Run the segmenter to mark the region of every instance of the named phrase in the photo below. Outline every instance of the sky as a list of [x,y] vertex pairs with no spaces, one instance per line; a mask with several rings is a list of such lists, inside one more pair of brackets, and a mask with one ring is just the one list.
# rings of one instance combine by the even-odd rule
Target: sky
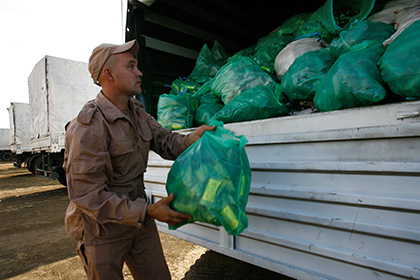
[[68,1],[60,0],[0,0],[0,83],[1,87],[0,100],[0,128],[9,128],[9,115],[7,110],[11,102],[29,103],[28,86],[28,78],[34,67],[45,55],[80,61],[87,62],[93,49],[101,43],[108,43],[119,44],[125,41],[125,32],[126,0],[72,0]]

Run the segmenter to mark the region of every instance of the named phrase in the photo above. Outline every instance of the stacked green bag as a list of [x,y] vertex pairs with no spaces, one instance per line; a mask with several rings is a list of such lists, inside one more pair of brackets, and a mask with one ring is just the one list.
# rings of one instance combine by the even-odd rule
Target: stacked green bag
[[300,29],[296,34],[297,37],[313,33],[320,33],[322,38],[325,42],[329,43],[341,32],[348,29],[353,24],[364,20],[369,15],[373,8],[376,0],[327,0],[325,4],[311,15],[308,20]]
[[198,106],[198,99],[189,94],[176,95],[172,94],[163,94],[159,96],[158,106],[158,110],[157,114],[158,118],[158,121],[164,128],[174,130],[189,128],[193,127],[194,121],[195,112]]
[[199,98],[199,105],[196,111],[195,116],[195,124],[198,126],[204,124],[209,123],[210,119],[224,106],[220,98],[213,93],[210,88],[211,82],[206,82],[194,95],[194,97]]
[[315,94],[314,101],[315,107],[320,111],[328,111],[355,107],[366,106],[381,101],[386,97],[387,93],[384,87],[377,64],[384,51],[382,43],[369,40],[355,46],[352,50],[340,56],[322,80]]
[[247,89],[262,85],[270,87],[274,89],[277,83],[273,80],[269,74],[262,70],[260,66],[254,62],[252,58],[240,56],[234,56],[228,60],[228,63],[222,67],[211,82],[211,89],[213,93],[220,97],[225,105],[227,104],[236,96]]
[[171,91],[168,93],[177,95],[178,94],[183,94],[188,93],[193,94],[199,90],[201,86],[197,83],[193,81],[189,80],[185,78],[181,78],[173,81],[171,85]]
[[211,52],[206,43],[202,48],[197,58],[195,66],[192,72],[188,78],[198,83],[202,84],[208,81],[215,76],[219,69],[226,63],[227,59],[230,55],[216,40],[211,50]]
[[297,37],[295,35],[298,30],[306,23],[311,14],[309,13],[303,13],[301,14],[297,14],[289,18],[281,25],[277,31],[277,34],[281,36],[282,35],[289,35],[293,37],[293,38]]
[[418,99],[420,96],[420,20],[412,24],[400,34],[396,38],[387,48],[379,63],[382,77],[393,92],[405,98],[413,98]]
[[224,123],[228,123],[263,119],[285,115],[288,111],[288,107],[280,101],[284,101],[280,85],[275,86],[274,88],[260,85],[246,90],[240,94],[233,98],[233,100],[226,105],[214,115],[212,119],[207,123],[212,123],[217,120]]
[[257,42],[254,48],[254,53],[253,58],[258,65],[264,70],[272,75],[274,72],[274,65],[275,59],[277,55],[285,46],[292,41],[293,37],[286,35],[280,35],[276,32],[274,32],[262,38]]
[[331,54],[336,58],[347,52],[352,50],[353,47],[367,40],[372,40],[377,41],[381,43],[392,35],[395,31],[394,27],[388,24],[380,22],[363,21],[363,22],[353,26],[348,30],[341,32],[337,38],[332,41],[330,46]]
[[198,221],[224,227],[229,234],[237,236],[249,225],[245,210],[249,194],[251,178],[251,170],[245,148],[247,141],[243,136],[236,136],[219,124],[215,130],[205,132],[201,138],[179,156],[173,164],[167,177],[166,188],[168,194],[174,193],[175,197],[170,206],[177,211],[191,215],[192,219],[168,228],[175,229],[187,223]]
[[328,71],[334,63],[335,59],[331,55],[329,48],[317,50],[308,52],[295,59],[295,60],[283,77],[281,83],[283,89],[283,93],[287,96],[290,101],[294,102],[302,100],[312,101],[316,91],[317,90],[322,79],[324,78]]
[[392,26],[384,23],[378,22],[365,21],[352,26],[347,30],[341,32],[337,38],[332,41],[329,48],[317,51],[312,51],[297,58],[283,77],[282,82],[283,91],[290,101],[308,100],[312,100],[320,83],[337,58],[346,53],[356,48],[358,44],[368,40],[382,42],[387,38],[395,31]]

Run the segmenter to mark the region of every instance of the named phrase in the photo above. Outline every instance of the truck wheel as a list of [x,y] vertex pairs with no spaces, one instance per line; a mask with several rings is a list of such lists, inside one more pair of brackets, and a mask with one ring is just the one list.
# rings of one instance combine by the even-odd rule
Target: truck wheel
[[61,165],[57,170],[58,175],[59,175],[57,179],[62,185],[67,186],[66,179],[66,173],[64,169],[63,169]]
[[42,163],[42,159],[40,154],[37,154],[29,159],[27,163],[27,168],[31,173],[35,174],[35,172],[36,168],[40,167],[40,166]]
[[13,158],[13,153],[9,152],[10,151],[7,151],[3,152],[1,156],[1,160],[6,161],[11,161]]

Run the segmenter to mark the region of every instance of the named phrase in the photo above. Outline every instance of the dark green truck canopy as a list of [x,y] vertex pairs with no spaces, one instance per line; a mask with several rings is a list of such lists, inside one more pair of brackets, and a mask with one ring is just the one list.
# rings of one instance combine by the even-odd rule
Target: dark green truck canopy
[[138,55],[139,67],[144,75],[142,80],[143,94],[137,98],[145,105],[148,112],[155,116],[159,94],[170,92],[168,86],[178,77],[188,76],[193,69],[198,54],[204,43],[211,47],[216,39],[230,54],[254,45],[258,39],[268,34],[279,26],[289,17],[299,13],[312,12],[324,4],[324,0],[311,1],[303,3],[299,1],[260,1],[256,2],[208,0],[179,0],[175,1],[167,0],[156,0],[152,5],[148,6],[139,1],[130,0],[128,4],[126,41],[137,39],[141,47]]

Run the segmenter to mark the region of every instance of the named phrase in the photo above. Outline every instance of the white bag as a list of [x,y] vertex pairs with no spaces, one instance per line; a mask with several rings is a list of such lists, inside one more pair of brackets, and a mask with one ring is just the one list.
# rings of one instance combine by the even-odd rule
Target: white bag
[[398,14],[403,10],[409,8],[415,7],[420,5],[420,0],[393,0],[386,4],[384,8],[380,12],[376,13],[368,18],[367,20],[374,22],[383,22],[389,24],[395,24],[397,20],[397,14]]
[[296,58],[302,55],[307,52],[321,49],[323,47],[323,43],[319,39],[315,38],[303,38],[305,39],[300,39],[292,42],[287,45],[284,49],[279,52],[276,58],[274,67],[278,78],[281,80],[283,75],[285,74]]
[[420,20],[420,4],[419,6],[411,8],[404,9],[399,12],[396,17],[396,20],[395,27],[397,31],[389,38],[382,43],[386,46],[392,43],[395,38],[414,22]]

